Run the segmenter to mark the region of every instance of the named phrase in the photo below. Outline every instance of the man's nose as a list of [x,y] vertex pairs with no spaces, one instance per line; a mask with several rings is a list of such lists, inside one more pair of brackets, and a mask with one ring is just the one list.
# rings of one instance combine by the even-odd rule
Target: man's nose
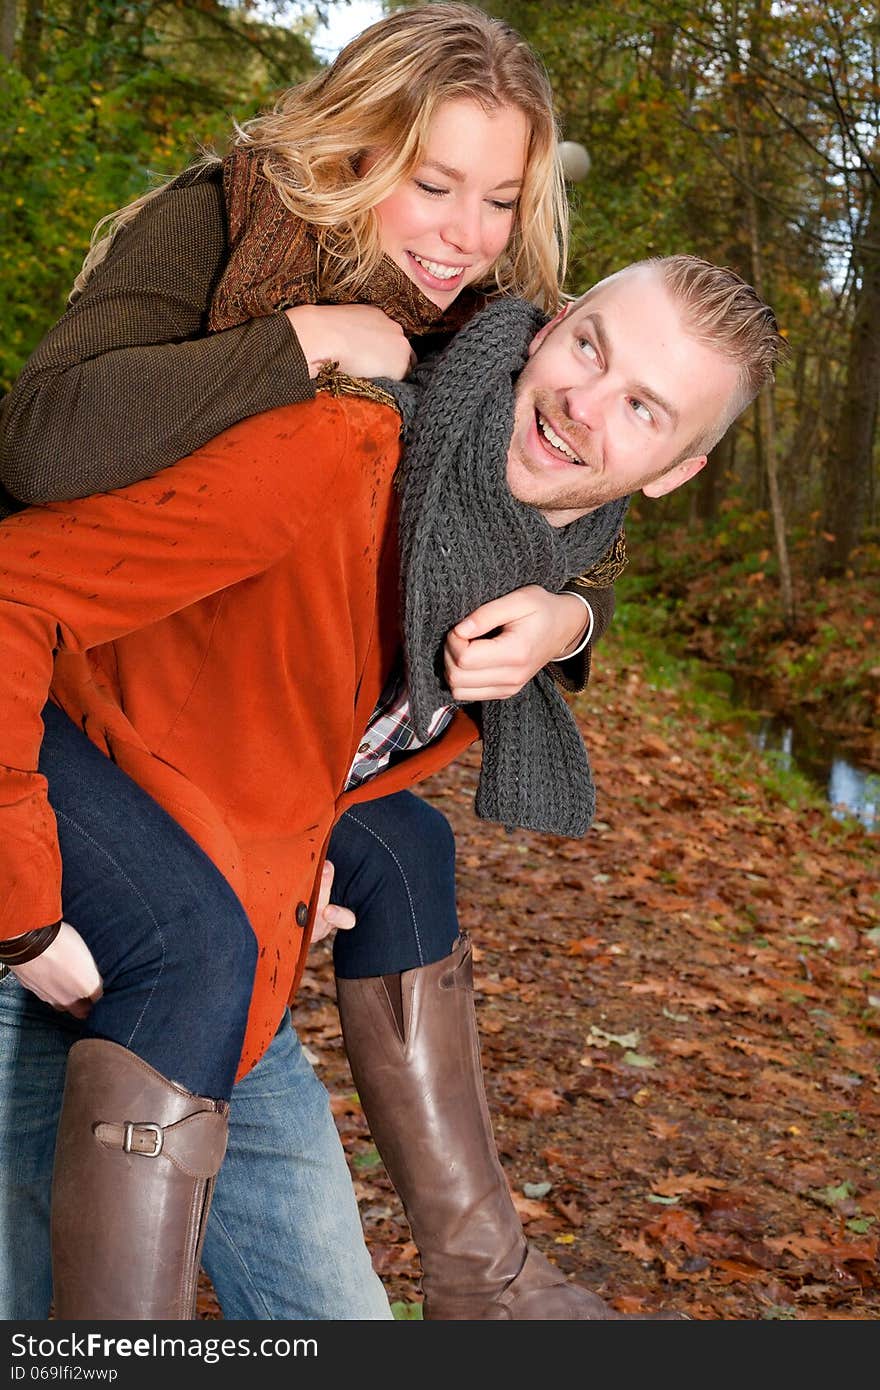
[[601,386],[596,382],[588,385],[581,385],[568,389],[565,403],[568,416],[576,423],[592,430],[598,429],[602,423],[606,407]]

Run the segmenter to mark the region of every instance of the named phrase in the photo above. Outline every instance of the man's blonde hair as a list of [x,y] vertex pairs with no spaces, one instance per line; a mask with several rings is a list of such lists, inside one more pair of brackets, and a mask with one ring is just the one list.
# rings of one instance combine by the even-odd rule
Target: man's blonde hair
[[667,290],[679,308],[685,328],[691,337],[739,366],[739,386],[720,419],[689,447],[688,455],[707,453],[721,438],[734,420],[766,384],[774,380],[776,366],[788,354],[788,345],[780,332],[774,311],[759,296],[752,286],[730,267],[716,265],[693,255],[675,255],[650,259],[636,264],[655,267],[660,273]]
[[[489,113],[510,105],[523,112],[529,127],[526,166],[511,239],[482,287],[489,292],[516,293],[550,312],[557,310],[567,251],[567,206],[552,93],[546,70],[534,52],[510,26],[467,4],[438,3],[397,11],[379,20],[346,45],[331,65],[311,79],[286,91],[273,108],[236,127],[235,144],[262,156],[263,170],[286,206],[317,228],[321,245],[320,288],[357,296],[381,260],[378,222],[372,209],[417,168],[424,154],[430,123],[444,101],[467,98]],[[127,225],[158,188],[99,223],[95,234]],[[94,244],[76,283],[75,291],[106,253],[108,236]],[[380,156],[361,177],[357,167],[367,151]],[[216,156],[206,155],[203,163],[216,162]]]

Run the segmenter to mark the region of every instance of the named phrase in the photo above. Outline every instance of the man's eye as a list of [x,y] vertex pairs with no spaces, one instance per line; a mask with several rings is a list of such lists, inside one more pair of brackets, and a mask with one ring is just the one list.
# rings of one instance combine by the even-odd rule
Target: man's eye
[[438,197],[444,196],[448,191],[448,189],[432,185],[416,178],[415,182],[417,187],[431,196]]
[[597,359],[598,355],[596,348],[590,339],[586,337],[577,338],[578,348],[588,357],[594,360]]
[[649,423],[653,421],[653,414],[647,405],[636,398],[630,398],[630,405],[633,411],[639,418],[644,420]]

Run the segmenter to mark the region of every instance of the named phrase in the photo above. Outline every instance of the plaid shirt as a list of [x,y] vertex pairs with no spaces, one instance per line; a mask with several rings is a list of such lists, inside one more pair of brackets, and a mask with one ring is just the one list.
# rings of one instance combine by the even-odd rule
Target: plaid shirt
[[[393,670],[382,692],[350,768],[345,786],[346,791],[357,787],[400,758],[425,745],[417,738],[410,716],[410,705],[402,661]],[[447,727],[453,716],[455,706],[443,706],[432,715],[427,742],[432,741]]]

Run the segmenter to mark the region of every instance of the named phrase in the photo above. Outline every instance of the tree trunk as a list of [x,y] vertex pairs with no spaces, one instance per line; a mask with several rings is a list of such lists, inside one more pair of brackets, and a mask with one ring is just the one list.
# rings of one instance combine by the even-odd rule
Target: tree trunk
[[15,50],[17,7],[16,0],[0,0],[0,55],[11,63],[14,58]]
[[861,269],[861,282],[854,313],[846,370],[837,422],[831,438],[825,470],[824,535],[820,543],[819,571],[828,576],[843,572],[858,542],[872,502],[873,455],[880,397],[880,191],[874,182],[868,183],[869,211],[864,232],[854,249]]
[[693,513],[695,520],[702,522],[712,522],[718,514],[719,499],[723,494],[722,480],[734,469],[737,427],[733,425],[717,445],[710,456],[708,464],[699,474],[692,491]]
[[756,510],[766,510],[766,487],[765,442],[761,424],[759,405],[756,400],[751,405],[753,449],[752,486],[753,505]]
[[34,80],[40,68],[41,53],[40,49],[44,19],[44,0],[26,0],[21,43],[21,69],[30,80]]
[[71,0],[70,7],[70,26],[72,34],[80,38],[84,37],[87,33],[89,13],[89,0]]
[[784,504],[788,514],[801,514],[812,506],[813,461],[817,451],[823,426],[824,414],[833,398],[833,389],[827,356],[819,355],[814,374],[808,371],[808,345],[802,344],[795,355],[793,378],[795,393],[793,416],[795,427],[781,470],[784,486]]
[[[784,513],[779,486],[775,412],[772,389],[767,385],[760,393],[756,402],[756,436],[761,442],[779,573],[780,595],[784,624],[789,631],[794,625],[794,601]],[[743,192],[749,241],[752,283],[759,296],[766,299],[759,206],[755,190],[760,180],[761,172],[756,162],[749,158],[745,133],[748,105],[741,86],[736,86],[736,123],[737,155]],[[751,15],[751,47],[753,61],[760,56],[761,32],[766,10],[761,0],[757,1]],[[730,50],[733,71],[740,72],[739,49],[734,41]],[[750,139],[751,148],[760,154],[762,140],[753,134]]]

